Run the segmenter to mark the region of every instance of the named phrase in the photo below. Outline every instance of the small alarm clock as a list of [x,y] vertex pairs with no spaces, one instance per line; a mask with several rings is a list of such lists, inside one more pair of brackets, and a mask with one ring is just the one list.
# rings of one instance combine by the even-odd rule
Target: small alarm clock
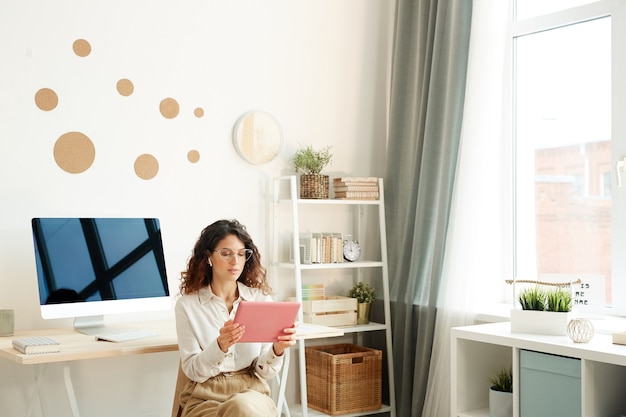
[[345,260],[352,262],[356,261],[360,257],[361,249],[358,241],[352,239],[348,239],[343,241],[343,256]]

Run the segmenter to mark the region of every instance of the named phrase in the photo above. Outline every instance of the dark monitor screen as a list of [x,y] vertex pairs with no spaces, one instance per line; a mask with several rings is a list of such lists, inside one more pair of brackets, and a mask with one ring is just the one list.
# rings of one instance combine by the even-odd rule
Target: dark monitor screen
[[164,307],[162,300],[169,297],[169,293],[159,219],[153,218],[33,218],[32,223],[33,238],[41,309],[43,318],[75,317],[150,310],[158,304]]

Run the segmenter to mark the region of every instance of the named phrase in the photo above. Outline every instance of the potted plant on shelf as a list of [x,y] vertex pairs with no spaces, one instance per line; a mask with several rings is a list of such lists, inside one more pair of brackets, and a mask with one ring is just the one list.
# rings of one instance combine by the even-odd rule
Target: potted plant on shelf
[[494,375],[493,377],[489,378],[490,383],[489,398],[489,417],[512,417],[513,401],[513,391],[512,368],[508,368],[503,368]]
[[311,145],[296,151],[291,160],[293,162],[296,173],[300,172],[300,197],[308,199],[325,199],[329,197],[329,176],[321,174],[322,170],[332,162],[332,156],[329,145],[319,150],[314,149]]
[[357,318],[357,324],[369,324],[369,316],[371,305],[375,298],[375,289],[370,285],[363,282],[357,282],[351,290],[349,291],[348,296],[352,298],[356,298],[358,303]]
[[513,309],[511,312],[511,331],[515,333],[531,333],[553,335],[567,335],[567,327],[572,317],[571,311],[573,305],[572,301],[571,290],[557,286],[553,289],[545,290],[538,285],[532,287],[525,287],[520,293],[518,299],[522,309]]

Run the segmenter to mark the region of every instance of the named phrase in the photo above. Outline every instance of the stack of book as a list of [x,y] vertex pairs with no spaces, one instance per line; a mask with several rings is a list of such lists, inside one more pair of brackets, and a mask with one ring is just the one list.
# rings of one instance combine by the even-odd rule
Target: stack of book
[[342,177],[333,179],[334,197],[336,199],[352,199],[375,200],[379,199],[378,178],[372,177]]
[[[300,234],[299,239],[300,263],[305,264],[330,263],[343,263],[343,237],[341,233],[332,233],[328,232],[322,233],[315,233],[307,232]],[[289,251],[289,258],[291,262],[295,261],[294,254],[290,244]]]
[[325,291],[324,284],[310,284],[308,285],[302,285],[302,300],[325,300]]

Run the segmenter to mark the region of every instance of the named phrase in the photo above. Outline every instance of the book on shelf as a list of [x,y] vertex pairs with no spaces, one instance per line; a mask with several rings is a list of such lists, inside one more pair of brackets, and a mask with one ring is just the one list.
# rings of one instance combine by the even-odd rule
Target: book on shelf
[[60,351],[60,346],[59,342],[48,337],[29,337],[27,338],[21,338],[13,339],[12,342],[13,348],[24,354],[56,353]]
[[323,233],[312,233],[311,236],[311,256],[310,254],[311,263],[317,264],[326,263],[339,263],[343,262],[343,242],[341,233],[335,233],[325,232]]
[[365,185],[369,185],[373,183],[377,184],[378,182],[378,178],[374,177],[338,177],[333,179],[333,183],[360,184]]
[[351,186],[353,185],[349,185],[347,186],[334,186],[334,191],[336,192],[357,191],[369,191],[378,192],[378,185],[359,185]]
[[342,191],[340,192],[335,192],[334,197],[337,199],[365,199],[374,200],[379,198],[379,191]]
[[310,284],[306,285],[302,285],[302,300],[321,300],[325,299],[325,289],[324,284]]

